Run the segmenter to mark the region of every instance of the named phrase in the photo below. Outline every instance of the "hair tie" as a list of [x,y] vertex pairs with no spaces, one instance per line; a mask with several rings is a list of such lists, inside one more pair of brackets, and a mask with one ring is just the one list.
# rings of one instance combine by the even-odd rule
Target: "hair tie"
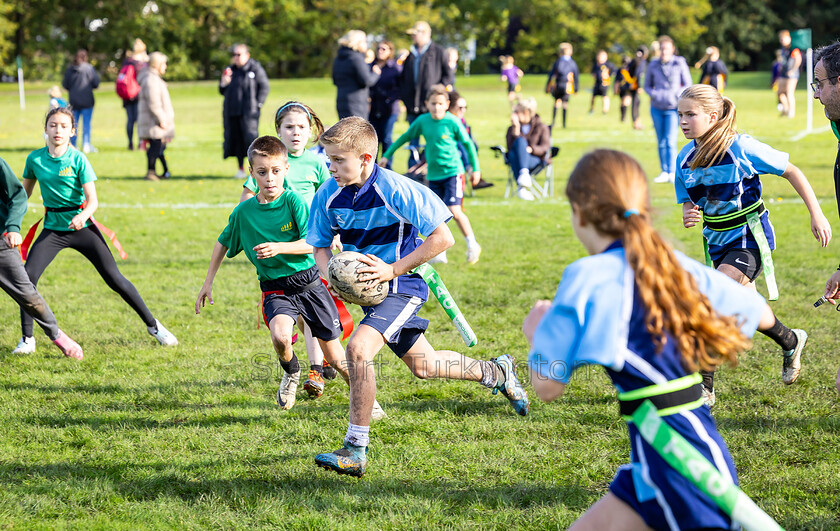
[[293,106],[300,107],[304,111],[308,118],[311,123],[312,119],[311,115],[307,108],[302,104],[298,102],[290,102],[279,108],[275,115],[275,121],[279,117],[280,113],[285,109],[289,107],[295,107]]
[[630,217],[633,215],[638,215],[640,214],[639,210],[635,209],[626,209],[623,215],[625,219]]

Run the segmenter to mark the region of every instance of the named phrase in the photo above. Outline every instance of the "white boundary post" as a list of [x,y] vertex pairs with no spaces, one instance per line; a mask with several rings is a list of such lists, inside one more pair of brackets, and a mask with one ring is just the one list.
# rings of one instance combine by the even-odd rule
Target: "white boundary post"
[[19,89],[19,94],[20,106],[21,110],[25,110],[24,82],[23,77],[22,64],[20,56],[16,57],[18,79]]

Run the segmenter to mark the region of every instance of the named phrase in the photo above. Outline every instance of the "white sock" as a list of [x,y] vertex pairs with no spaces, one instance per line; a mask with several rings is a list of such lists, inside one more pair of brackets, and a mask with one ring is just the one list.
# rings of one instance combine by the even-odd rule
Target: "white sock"
[[349,423],[347,432],[345,437],[345,441],[357,446],[367,447],[369,443],[369,434],[370,426],[360,426]]
[[477,245],[477,242],[475,237],[473,233],[470,235],[465,237],[465,240],[468,248],[471,248]]

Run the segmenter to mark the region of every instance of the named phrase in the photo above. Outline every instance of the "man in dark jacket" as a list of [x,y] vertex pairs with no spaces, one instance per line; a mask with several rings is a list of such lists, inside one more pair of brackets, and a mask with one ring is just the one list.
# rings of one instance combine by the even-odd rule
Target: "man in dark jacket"
[[[427,91],[432,85],[442,84],[451,90],[454,80],[454,74],[448,64],[448,56],[443,48],[431,40],[431,29],[428,23],[424,21],[419,21],[406,32],[411,35],[413,44],[403,64],[403,68],[400,78],[401,98],[406,107],[409,125],[421,114],[428,112],[425,105]],[[417,162],[412,155],[409,159],[409,168]],[[415,139],[409,144],[415,148],[420,143]]]
[[[83,149],[84,153],[97,152],[91,143],[91,125],[92,113],[95,101],[94,99],[93,90],[99,86],[100,80],[98,73],[88,61],[88,52],[81,48],[76,54],[72,63],[65,72],[62,84],[69,92],[69,102],[72,108],[77,131],[82,127],[82,121],[84,122],[83,131]],[[76,136],[71,138],[71,143],[76,147]]]
[[269,84],[267,75],[260,63],[251,58],[248,46],[244,44],[236,44],[233,48],[231,65],[224,70],[219,85],[219,91],[224,97],[223,110],[224,138],[223,157],[227,158],[232,156],[237,158],[239,169],[235,177],[243,181],[247,175],[244,168],[244,161],[247,157],[247,150],[250,145],[259,135],[259,123],[261,108],[269,94]]

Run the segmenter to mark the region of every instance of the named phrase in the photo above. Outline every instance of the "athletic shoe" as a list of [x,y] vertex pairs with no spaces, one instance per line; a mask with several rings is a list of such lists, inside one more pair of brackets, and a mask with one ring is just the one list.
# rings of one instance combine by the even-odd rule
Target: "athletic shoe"
[[276,400],[281,409],[288,410],[294,406],[296,399],[296,392],[301,372],[300,370],[295,373],[290,374],[285,372],[278,390]]
[[360,477],[364,475],[366,468],[366,459],[367,447],[357,446],[345,441],[343,447],[333,452],[321,454],[315,456],[315,464],[320,467],[334,471],[339,474]]
[[476,243],[472,246],[468,246],[466,254],[466,259],[468,264],[474,264],[478,262],[481,251],[480,245]]
[[475,190],[487,188],[494,186],[494,183],[487,181],[485,181],[482,177],[477,184],[472,187]]
[[437,264],[444,264],[448,263],[448,259],[445,251],[444,251],[439,254],[431,258],[428,262],[428,263],[432,265]]
[[516,180],[518,185],[522,187],[528,188],[534,185],[530,173],[525,171],[518,176]]
[[304,384],[304,390],[308,393],[310,398],[316,399],[322,395],[324,388],[324,381],[321,375],[316,370],[309,370],[308,377]]
[[675,180],[675,174],[668,173],[663,171],[654,179],[654,183],[673,183]]
[[169,331],[156,319],[155,322],[155,327],[147,327],[147,332],[151,335],[163,346],[173,346],[178,345],[178,339]]
[[22,337],[20,341],[12,352],[14,354],[31,354],[35,352],[35,341],[34,337]]
[[90,153],[96,153],[99,151],[95,147],[89,144],[85,144],[84,146],[83,144],[83,152],[87,154]]
[[499,365],[505,376],[505,382],[493,388],[493,395],[500,391],[507,397],[515,411],[522,416],[527,416],[529,409],[529,400],[526,392],[518,380],[515,370],[515,360],[511,355],[507,354],[489,360]]
[[336,369],[329,364],[325,359],[323,362],[323,378],[327,380],[332,380],[336,378],[337,374]]
[[794,349],[784,352],[783,363],[783,371],[782,375],[783,383],[787,385],[793,384],[797,379],[800,373],[801,359],[801,354],[807,341],[808,337],[807,333],[803,330],[799,329],[794,329],[791,331],[796,335],[797,343]]
[[521,186],[517,191],[517,196],[521,199],[527,201],[533,201],[536,199],[533,193],[528,189]]
[[65,356],[79,360],[83,359],[83,351],[81,346],[63,332],[59,331],[59,337],[52,341],[62,352]]
[[706,405],[711,408],[715,405],[716,399],[714,389],[703,385],[702,388],[702,397]]
[[246,178],[248,174],[242,169],[241,169],[239,170],[238,170],[234,177],[234,178],[238,180],[242,180]]
[[162,179],[169,179],[171,178],[171,174],[169,171],[165,171],[160,177]]
[[372,421],[378,421],[383,419],[387,417],[387,415],[377,400],[375,400],[373,406],[371,417]]

